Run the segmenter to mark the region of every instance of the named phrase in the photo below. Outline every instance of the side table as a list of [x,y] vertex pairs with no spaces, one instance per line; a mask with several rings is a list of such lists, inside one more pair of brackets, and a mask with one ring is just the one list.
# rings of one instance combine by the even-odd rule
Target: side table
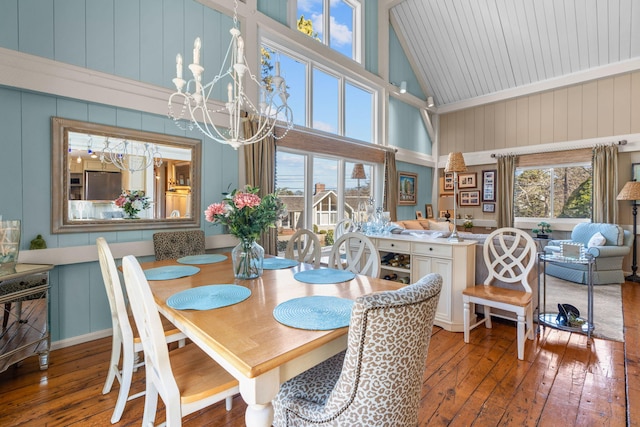
[[[538,320],[540,324],[550,326],[555,328],[572,332],[586,333],[589,339],[591,338],[591,332],[594,328],[593,317],[593,267],[596,260],[588,253],[582,258],[576,258],[564,257],[557,255],[551,255],[543,253],[538,253]],[[546,292],[547,288],[546,277],[546,265],[548,262],[559,263],[570,263],[588,265],[587,302],[587,317],[586,321],[582,316],[578,319],[585,322],[579,326],[560,325],[557,321],[558,312],[546,312]]]
[[48,294],[49,286],[49,271],[55,266],[48,264],[17,264],[12,270],[0,270],[0,307],[4,307],[3,325],[0,334],[0,372],[4,371],[10,366],[36,354],[39,355],[40,369],[48,369],[50,344]]

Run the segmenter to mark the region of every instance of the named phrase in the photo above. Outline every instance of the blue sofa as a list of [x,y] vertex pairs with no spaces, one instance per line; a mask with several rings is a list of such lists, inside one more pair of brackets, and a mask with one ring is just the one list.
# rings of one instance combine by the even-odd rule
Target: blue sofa
[[[547,254],[559,253],[561,243],[568,242],[580,243],[584,245],[587,252],[594,256],[595,260],[593,275],[593,281],[594,285],[609,284],[619,284],[624,282],[624,274],[622,268],[623,259],[630,251],[633,241],[632,233],[615,224],[599,223],[581,223],[576,225],[571,234],[571,239],[565,240],[551,240],[545,248]],[[547,274],[561,279],[583,284],[587,284],[588,279],[587,266],[582,264],[556,263],[547,263],[546,270]],[[599,231],[606,239],[605,245],[587,248],[588,243],[592,236]]]

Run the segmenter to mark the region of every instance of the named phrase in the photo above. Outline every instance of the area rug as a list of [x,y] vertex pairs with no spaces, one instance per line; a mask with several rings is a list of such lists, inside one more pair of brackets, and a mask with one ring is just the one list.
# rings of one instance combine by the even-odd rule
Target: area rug
[[[614,284],[609,285],[595,285],[593,294],[594,322],[595,327],[591,334],[596,337],[616,341],[624,341],[621,293],[621,286]],[[587,286],[547,276],[546,312],[558,312],[557,303],[568,303],[578,308],[582,317],[587,318]]]

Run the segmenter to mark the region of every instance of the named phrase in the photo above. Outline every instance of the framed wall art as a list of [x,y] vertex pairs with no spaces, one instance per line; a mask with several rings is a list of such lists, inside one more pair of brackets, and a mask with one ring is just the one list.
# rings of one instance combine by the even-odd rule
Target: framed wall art
[[486,213],[494,213],[495,211],[495,204],[493,203],[483,203],[482,206],[482,211]]
[[482,200],[485,202],[496,202],[496,170],[482,170]]
[[480,190],[474,190],[472,191],[460,191],[459,196],[460,194],[460,201],[459,206],[480,206]]
[[473,188],[477,188],[477,172],[471,173],[458,173],[458,189]]
[[415,205],[417,202],[417,180],[418,176],[416,173],[404,172],[398,172],[398,205]]
[[453,172],[445,172],[444,175],[444,190],[447,191],[453,191],[454,189],[454,176]]
[[434,217],[432,204],[425,204],[425,210],[427,219],[428,218],[432,218]]

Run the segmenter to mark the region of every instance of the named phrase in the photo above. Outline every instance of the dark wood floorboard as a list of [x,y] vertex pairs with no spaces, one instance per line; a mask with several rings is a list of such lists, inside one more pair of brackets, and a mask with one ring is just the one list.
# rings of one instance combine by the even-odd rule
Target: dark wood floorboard
[[[640,426],[640,284],[627,283],[622,287],[625,334],[625,343],[596,339],[589,343],[584,335],[545,328],[526,345],[525,360],[518,361],[516,355],[516,330],[509,324],[495,322],[492,330],[480,327],[471,332],[471,343],[464,344],[461,333],[451,333],[435,327],[430,346],[422,390],[419,426]],[[110,394],[101,394],[106,373],[111,344],[110,337],[52,352],[48,371],[39,371],[38,357],[32,357],[0,374],[0,426],[108,426],[117,395],[117,380]],[[232,411],[227,412],[222,403],[184,418],[184,426],[244,426],[245,405],[240,396],[235,396]],[[141,422],[144,398],[129,401],[119,426],[138,426]],[[133,392],[144,389],[144,368],[134,375]],[[164,406],[160,403],[156,419],[157,423],[164,421]]]

